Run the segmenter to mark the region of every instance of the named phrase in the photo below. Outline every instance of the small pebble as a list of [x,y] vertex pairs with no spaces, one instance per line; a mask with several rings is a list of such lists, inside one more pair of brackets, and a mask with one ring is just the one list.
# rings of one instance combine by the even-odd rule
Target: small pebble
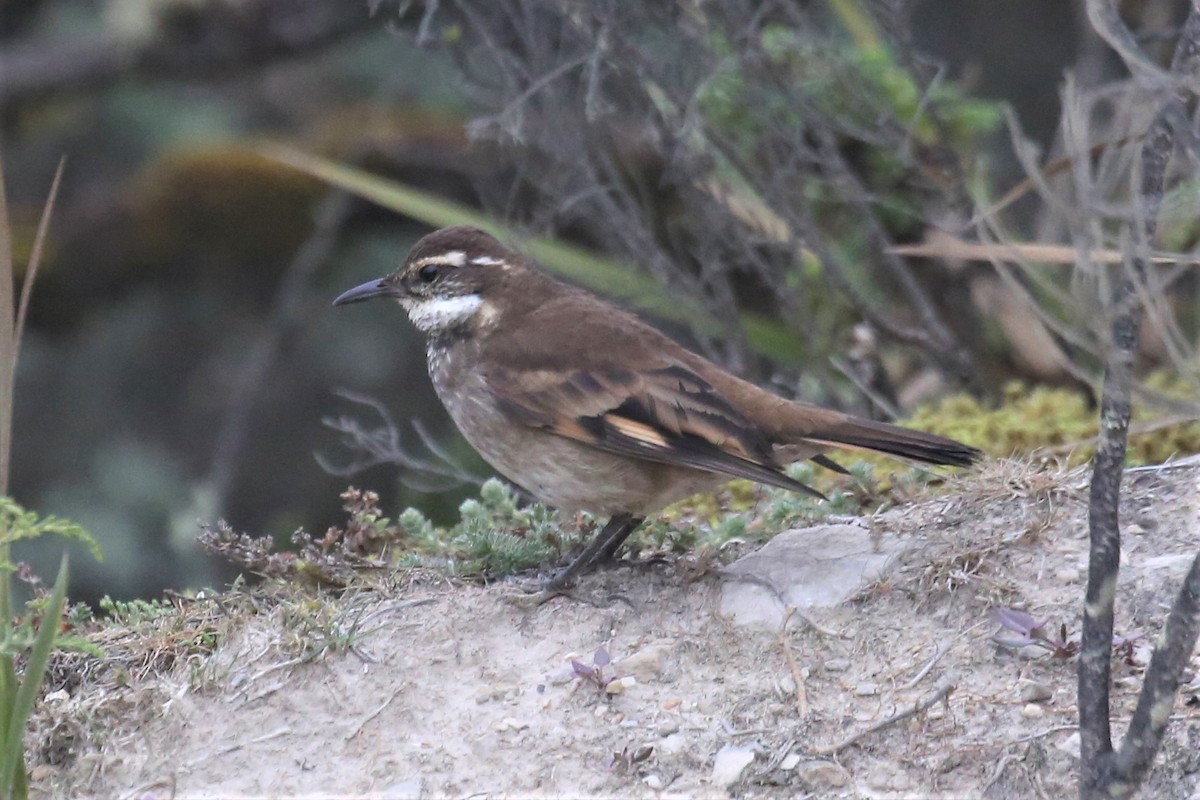
[[613,679],[606,684],[605,689],[606,693],[612,695],[622,694],[623,693],[637,684],[637,680],[633,675],[628,675],[623,677]]
[[1020,699],[1026,703],[1040,703],[1050,700],[1053,696],[1053,690],[1048,686],[1044,684],[1032,681],[1025,681],[1020,688]]
[[518,731],[528,728],[528,724],[519,721],[511,717],[505,717],[496,727],[497,732]]
[[1074,757],[1078,758],[1080,754],[1080,735],[1078,731],[1074,731],[1070,735],[1060,742],[1056,744],[1056,748]]
[[1076,568],[1070,567],[1066,567],[1056,571],[1055,576],[1056,580],[1061,583],[1074,583],[1080,580],[1080,572]]
[[859,696],[874,696],[878,695],[880,690],[878,684],[871,682],[859,682],[855,688],[855,694]]
[[662,708],[665,710],[673,710],[681,704],[681,699],[677,697],[673,697],[666,700],[662,703]]
[[713,784],[723,788],[729,787],[739,779],[743,771],[754,761],[755,755],[753,750],[726,745],[719,750],[715,757],[711,777]]
[[843,768],[832,762],[820,760],[811,760],[798,764],[797,777],[806,785],[816,790],[844,787],[849,781],[849,775]]
[[675,643],[673,640],[659,640],[644,647],[637,652],[617,662],[614,666],[617,672],[632,675],[643,682],[649,682],[660,676],[665,670],[668,657]]
[[792,752],[783,758],[779,765],[779,769],[786,771],[791,771],[800,763],[801,757],[798,753]]
[[841,658],[836,658],[824,662],[824,669],[829,672],[839,672],[847,670],[850,666],[850,662],[849,659]]
[[658,791],[663,789],[665,785],[661,777],[656,774],[649,774],[644,777],[643,781],[647,786],[653,790]]
[[677,733],[673,733],[660,740],[657,746],[657,750],[663,753],[672,755],[684,752],[687,748],[687,743],[686,738],[681,734]]
[[1029,703],[1022,708],[1021,713],[1021,717],[1028,719],[1035,719],[1043,717],[1045,713],[1044,709],[1042,706],[1035,703]]

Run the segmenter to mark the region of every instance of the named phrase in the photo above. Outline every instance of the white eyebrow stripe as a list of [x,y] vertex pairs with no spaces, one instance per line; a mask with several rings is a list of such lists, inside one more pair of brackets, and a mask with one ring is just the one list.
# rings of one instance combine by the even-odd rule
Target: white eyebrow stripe
[[503,260],[484,255],[473,258],[470,263],[474,265],[484,266],[499,265],[506,263]]
[[462,267],[466,262],[466,254],[462,251],[455,250],[441,254],[420,259],[415,262],[415,266],[420,267],[429,264],[447,264],[457,267]]

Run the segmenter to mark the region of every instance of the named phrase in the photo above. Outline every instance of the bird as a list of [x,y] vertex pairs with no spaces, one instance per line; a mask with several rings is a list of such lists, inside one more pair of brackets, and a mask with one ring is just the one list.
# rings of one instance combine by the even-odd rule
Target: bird
[[845,473],[826,453],[835,448],[878,452],[926,464],[968,467],[982,456],[979,450],[948,438],[785,399],[736,376],[671,339],[648,323],[587,291],[551,277],[531,259],[476,227],[454,226],[421,237],[395,272],[345,291],[333,301],[334,307],[384,297],[396,301],[425,338],[428,369],[434,390],[465,439],[495,470],[539,501],[567,512],[585,511],[609,520],[582,553],[543,585],[543,593],[559,593],[581,573],[616,555],[622,543],[645,519],[677,501],[738,478],[823,498],[822,494],[785,473],[785,466],[805,460]]

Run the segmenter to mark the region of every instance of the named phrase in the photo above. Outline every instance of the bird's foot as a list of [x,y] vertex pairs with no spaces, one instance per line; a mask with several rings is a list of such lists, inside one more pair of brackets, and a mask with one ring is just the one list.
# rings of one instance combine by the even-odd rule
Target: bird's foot
[[574,576],[569,567],[547,580],[540,582],[528,582],[523,585],[515,592],[504,595],[504,599],[512,605],[531,609],[539,607],[550,600],[559,597],[565,597],[576,600],[580,599],[572,590],[570,585]]
[[557,597],[569,594],[562,591],[553,591],[541,590],[533,592],[516,592],[503,595],[503,600],[509,604],[517,607],[531,610],[539,607],[550,600]]

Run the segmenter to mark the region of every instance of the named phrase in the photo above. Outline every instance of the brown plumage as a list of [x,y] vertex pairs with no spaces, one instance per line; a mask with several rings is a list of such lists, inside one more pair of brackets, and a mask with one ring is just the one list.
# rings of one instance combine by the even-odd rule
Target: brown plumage
[[414,247],[404,265],[389,277],[352,289],[335,300],[335,305],[381,296],[395,297],[427,336],[430,373],[440,397],[463,434],[495,468],[539,498],[558,507],[605,513],[626,521],[599,552],[611,552],[641,518],[678,499],[736,476],[813,495],[817,492],[785,475],[783,466],[806,458],[840,470],[824,453],[835,447],[874,451],[931,464],[968,466],[980,452],[953,440],[781,398],[732,375],[625,312],[584,291],[556,281],[481,230],[450,227],[427,236]]

